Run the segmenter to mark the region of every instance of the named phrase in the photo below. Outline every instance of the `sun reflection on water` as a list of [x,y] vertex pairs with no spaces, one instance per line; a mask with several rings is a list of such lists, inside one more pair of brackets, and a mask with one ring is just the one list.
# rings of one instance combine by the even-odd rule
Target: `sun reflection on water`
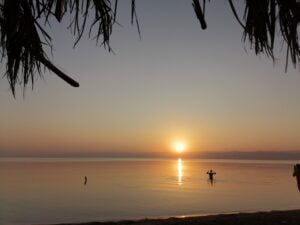
[[177,165],[178,182],[178,186],[179,185],[183,184],[183,166],[182,159],[180,158],[178,158]]

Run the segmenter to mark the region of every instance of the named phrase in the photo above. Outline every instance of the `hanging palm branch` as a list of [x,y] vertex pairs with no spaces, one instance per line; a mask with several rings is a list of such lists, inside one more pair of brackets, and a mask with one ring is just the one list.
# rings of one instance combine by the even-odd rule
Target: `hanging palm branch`
[[[50,24],[54,17],[59,23],[67,13],[72,18],[69,27],[76,39],[74,45],[75,47],[81,39],[84,33],[87,32],[90,38],[94,39],[111,52],[110,37],[116,20],[118,0],[0,0],[0,50],[3,64],[5,64],[5,76],[9,82],[13,95],[15,95],[15,89],[17,84],[22,84],[25,88],[29,83],[34,84],[35,76],[42,76],[44,69],[48,69],[65,81],[74,87],[78,87],[79,84],[58,68],[49,60],[45,51],[47,47],[52,49],[51,37],[45,29],[45,24]],[[298,31],[298,27],[300,20],[300,5],[299,0],[244,0],[245,8],[243,19],[240,19],[233,0],[228,0],[229,4],[234,15],[238,22],[244,30],[243,37],[244,42],[249,42],[256,54],[265,54],[274,60],[274,52],[275,44],[279,42],[275,40],[276,28],[287,47],[286,69],[290,58],[294,66],[299,63],[300,55]],[[206,0],[202,0],[202,5],[199,0],[191,0],[196,15],[201,25],[202,29],[207,29],[207,24],[205,18],[205,8]],[[135,23],[137,27],[139,35],[141,34],[136,11],[136,0],[131,0],[131,24]]]
[[288,66],[289,56],[293,64],[295,66],[300,62],[300,55],[299,40],[297,28],[300,22],[300,0],[245,0],[245,4],[244,19],[245,23],[243,24],[238,16],[233,3],[233,0],[228,0],[234,15],[243,28],[244,29],[243,38],[244,42],[249,41],[251,48],[254,48],[255,53],[258,54],[262,53],[274,59],[275,36],[276,30],[278,27],[280,35],[278,35],[287,46],[286,63],[286,71]]
[[[24,89],[30,81],[33,87],[36,74],[42,76],[42,67],[51,71],[68,83],[77,88],[79,84],[53,64],[48,58],[44,48],[48,47],[52,49],[51,37],[43,27],[46,24],[50,24],[51,17],[55,17],[60,23],[67,12],[72,18],[69,28],[76,37],[75,46],[80,41],[84,33],[88,28],[89,37],[94,38],[110,51],[111,50],[109,42],[113,24],[116,22],[116,12],[117,0],[114,1],[115,4],[114,11],[110,0],[0,0],[0,49],[2,60],[6,65],[6,71],[4,75],[7,79],[10,85],[13,95],[15,95],[15,88],[18,83],[23,84]],[[135,8],[135,1],[132,0],[132,22],[137,19]],[[93,15],[92,21],[87,19]]]

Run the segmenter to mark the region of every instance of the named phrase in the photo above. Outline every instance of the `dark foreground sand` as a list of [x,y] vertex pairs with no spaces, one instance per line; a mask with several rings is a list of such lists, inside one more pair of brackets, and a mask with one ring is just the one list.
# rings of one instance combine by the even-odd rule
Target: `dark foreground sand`
[[[280,211],[262,212],[248,213],[226,214],[203,216],[180,218],[156,219],[146,219],[134,221],[105,222],[97,222],[81,223],[81,225],[300,225],[300,210],[291,210],[287,211]],[[74,224],[72,223],[64,223],[64,225],[69,224]]]

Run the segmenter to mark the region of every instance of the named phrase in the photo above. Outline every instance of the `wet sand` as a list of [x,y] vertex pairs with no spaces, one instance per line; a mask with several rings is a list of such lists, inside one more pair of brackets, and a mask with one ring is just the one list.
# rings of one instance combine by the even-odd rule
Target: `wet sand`
[[[84,225],[300,225],[300,208],[299,210],[277,211],[263,212],[247,213],[225,214],[202,216],[191,217],[179,218],[157,219],[147,219],[132,221],[127,220],[116,222],[97,222],[79,223],[76,224]],[[63,223],[64,225],[71,224],[75,224],[77,223]]]

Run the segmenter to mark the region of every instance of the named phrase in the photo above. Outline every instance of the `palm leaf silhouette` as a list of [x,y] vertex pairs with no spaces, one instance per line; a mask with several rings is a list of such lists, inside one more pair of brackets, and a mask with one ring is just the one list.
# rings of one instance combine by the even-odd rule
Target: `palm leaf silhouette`
[[[22,84],[24,89],[30,82],[33,86],[36,76],[42,76],[44,69],[48,69],[74,87],[78,87],[79,84],[53,64],[48,58],[44,48],[48,47],[52,49],[51,37],[44,28],[46,24],[51,24],[52,17],[61,22],[67,13],[72,18],[69,27],[76,39],[74,45],[75,47],[81,39],[83,34],[87,31],[90,38],[94,38],[111,52],[110,39],[113,27],[116,22],[118,0],[0,0],[0,49],[2,58],[2,62],[5,66],[6,70],[4,75],[7,79],[14,96],[17,84]],[[241,19],[236,9],[234,0],[227,0],[234,16],[243,29],[243,41],[250,43],[250,47],[254,50],[256,54],[265,54],[274,60],[274,47],[281,41],[276,41],[276,29],[280,35],[278,35],[287,46],[286,69],[290,60],[295,67],[299,63],[300,55],[298,31],[298,25],[300,21],[300,1],[296,0],[244,0],[245,9],[243,18]],[[205,17],[205,8],[206,0],[191,0],[194,11],[202,29],[207,29],[207,24]],[[131,0],[131,23],[136,25],[140,36],[141,34],[136,11],[136,0]]]

